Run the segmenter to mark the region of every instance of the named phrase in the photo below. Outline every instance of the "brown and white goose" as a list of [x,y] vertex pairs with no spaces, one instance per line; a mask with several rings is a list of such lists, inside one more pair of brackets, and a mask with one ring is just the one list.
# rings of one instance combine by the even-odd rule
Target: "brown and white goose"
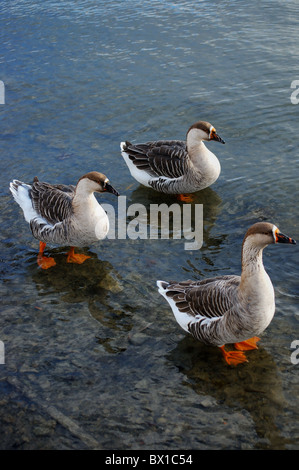
[[219,176],[221,169],[219,161],[215,155],[205,146],[204,141],[209,141],[213,140],[218,142],[225,143],[216,132],[215,127],[208,122],[202,121],[198,121],[190,127],[187,133],[186,141],[178,140],[162,140],[138,144],[133,144],[127,141],[120,144],[122,155],[128,167],[133,178],[143,185],[154,189],[160,192],[170,194],[178,194],[193,193],[203,189],[209,186],[215,182]]
[[44,182],[40,182],[36,176],[32,184],[27,184],[17,180],[10,183],[10,190],[15,200],[23,210],[25,219],[29,223],[33,236],[41,242],[38,257],[38,263],[43,269],[47,269],[56,264],[53,258],[44,256],[44,251],[47,243],[70,246],[67,261],[82,264],[89,256],[74,253],[74,247],[87,246],[104,238],[109,230],[109,221],[106,213],[94,196],[94,192],[109,192],[118,196],[119,194],[111,185],[107,177],[101,173],[93,171],[82,176],[76,185],[51,184]]
[[[294,240],[281,233],[275,225],[265,222],[258,222],[249,228],[244,238],[242,248],[242,269],[241,276],[235,275],[226,275],[199,281],[169,282],[157,281],[159,292],[169,303],[177,321],[184,330],[203,343],[220,347],[227,364],[236,365],[247,360],[243,350],[257,349],[256,342],[260,339],[256,336],[261,334],[271,322],[275,311],[275,299],[273,286],[269,277],[264,268],[262,257],[263,249],[268,245],[274,243],[282,243],[297,244]],[[230,351],[225,349],[225,344],[234,344],[238,351]]]

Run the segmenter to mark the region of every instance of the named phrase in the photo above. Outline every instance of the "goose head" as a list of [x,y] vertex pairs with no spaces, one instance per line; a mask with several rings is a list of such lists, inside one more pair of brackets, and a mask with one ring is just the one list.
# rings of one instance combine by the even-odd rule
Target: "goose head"
[[243,242],[243,251],[246,247],[251,248],[258,250],[257,251],[261,250],[270,244],[281,243],[296,244],[296,241],[281,232],[276,225],[266,222],[257,222],[248,229],[245,235]]
[[198,121],[190,127],[187,133],[187,143],[191,141],[200,143],[202,141],[209,141],[213,140],[224,144],[226,142],[217,134],[216,130],[213,125],[208,122],[204,121]]
[[76,187],[76,193],[80,192],[87,193],[100,192],[98,193],[109,192],[118,196],[120,196],[118,192],[110,183],[108,178],[104,174],[94,171],[92,171],[82,176],[79,180]]

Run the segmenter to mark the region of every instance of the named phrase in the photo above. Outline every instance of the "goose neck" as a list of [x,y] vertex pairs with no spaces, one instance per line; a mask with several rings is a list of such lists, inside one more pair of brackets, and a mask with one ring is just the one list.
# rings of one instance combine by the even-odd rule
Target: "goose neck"
[[251,243],[244,243],[242,251],[242,278],[249,277],[260,274],[265,272],[263,261],[263,247],[257,246]]

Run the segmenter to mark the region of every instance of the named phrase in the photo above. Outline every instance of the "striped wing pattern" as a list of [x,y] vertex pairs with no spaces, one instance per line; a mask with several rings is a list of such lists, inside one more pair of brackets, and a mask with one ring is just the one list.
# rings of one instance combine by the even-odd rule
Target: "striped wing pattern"
[[171,297],[179,311],[189,316],[188,329],[191,334],[197,339],[208,344],[217,344],[219,341],[219,328],[221,320],[226,313],[230,312],[233,306],[240,280],[240,276],[221,276],[221,277],[199,281],[188,281],[172,284],[171,282],[167,287],[167,296]]
[[31,186],[31,189],[29,193],[33,207],[37,213],[51,225],[64,221],[67,218],[72,214],[72,202],[75,186],[71,185],[52,185],[44,182],[40,182],[35,179]]
[[194,317],[198,315],[210,319],[223,316],[232,306],[229,294],[229,290],[233,291],[239,284],[240,280],[238,276],[223,276],[210,279],[206,279],[201,281],[187,281],[176,283],[170,283],[167,288],[167,296],[170,296],[174,301],[178,309],[183,312],[187,312]]
[[137,168],[146,172],[153,177],[157,177],[178,178],[182,176],[187,172],[189,156],[188,155],[185,141],[172,140],[170,141],[161,141],[149,142],[142,144],[132,144],[127,141],[124,150]]

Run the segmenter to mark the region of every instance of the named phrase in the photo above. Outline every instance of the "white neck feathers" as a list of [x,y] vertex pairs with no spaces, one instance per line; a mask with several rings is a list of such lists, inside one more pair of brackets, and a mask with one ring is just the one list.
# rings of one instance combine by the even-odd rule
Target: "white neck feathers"
[[263,250],[265,246],[258,245],[252,242],[251,237],[248,237],[245,241],[243,245],[242,254],[242,274],[246,272],[246,275],[253,274],[262,270],[264,270],[262,255],[263,255]]

